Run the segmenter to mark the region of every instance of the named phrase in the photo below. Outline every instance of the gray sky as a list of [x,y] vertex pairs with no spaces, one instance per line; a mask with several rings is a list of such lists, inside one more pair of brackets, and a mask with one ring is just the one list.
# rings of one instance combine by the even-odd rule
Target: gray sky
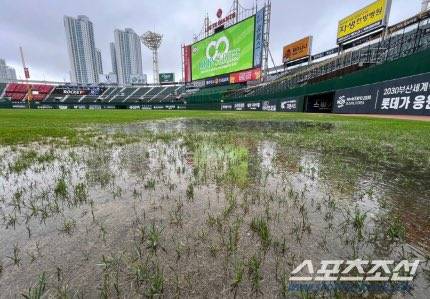
[[[111,72],[109,42],[113,40],[113,29],[131,27],[139,34],[154,29],[164,35],[164,40],[160,50],[160,72],[175,72],[180,77],[181,68],[180,45],[192,42],[193,34],[200,32],[206,12],[215,21],[217,8],[221,8],[226,12],[231,6],[233,0],[158,0],[154,1],[144,0],[76,0],[72,1],[56,0],[0,0],[0,58],[4,58],[8,64],[16,68],[18,77],[23,77],[18,47],[23,46],[27,62],[33,79],[48,80],[69,80],[69,66],[63,22],[63,15],[75,16],[81,14],[87,15],[94,24],[96,47],[102,50],[104,73]],[[272,15],[270,48],[276,63],[281,64],[282,46],[308,35],[314,35],[313,53],[334,47],[336,42],[337,21],[373,1],[369,0],[272,0]],[[419,12],[421,0],[393,0],[390,21],[390,25]],[[152,59],[149,50],[142,47],[143,64],[144,72],[152,78]],[[256,0],[240,0],[243,7],[252,7]],[[257,0],[260,6],[264,1]]]

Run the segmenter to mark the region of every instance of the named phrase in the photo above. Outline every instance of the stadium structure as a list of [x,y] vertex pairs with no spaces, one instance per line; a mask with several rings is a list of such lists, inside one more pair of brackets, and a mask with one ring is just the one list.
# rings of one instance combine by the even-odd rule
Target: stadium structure
[[231,9],[226,14],[219,10],[215,21],[205,18],[202,31],[193,37],[193,42],[182,46],[182,81],[165,84],[120,86],[116,85],[101,85],[81,86],[57,82],[17,81],[0,83],[0,106],[12,108],[70,109],[205,109],[238,111],[247,110],[297,112],[402,114],[430,115],[430,13],[427,0],[420,12],[398,23],[389,25],[391,0],[377,0],[339,21],[336,47],[316,54],[312,53],[312,42],[314,37],[309,36],[285,46],[283,50],[283,64],[276,66],[270,50],[271,1],[266,1],[262,7],[244,8],[235,0]]

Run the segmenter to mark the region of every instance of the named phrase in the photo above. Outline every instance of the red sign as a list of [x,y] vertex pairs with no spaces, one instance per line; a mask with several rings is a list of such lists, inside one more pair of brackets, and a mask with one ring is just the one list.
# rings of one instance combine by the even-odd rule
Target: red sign
[[184,47],[184,81],[187,82],[191,82],[191,45]]
[[29,69],[26,67],[24,69],[25,77],[26,79],[30,79]]
[[259,80],[261,77],[261,71],[260,67],[255,69],[250,70],[234,73],[233,72],[230,76],[230,83],[232,84],[239,83],[243,83],[248,81],[252,81]]
[[224,24],[230,21],[235,19],[237,13],[233,12],[231,14],[223,18],[218,20],[218,21],[214,23],[209,25],[206,29],[206,32],[208,32],[219,27]]

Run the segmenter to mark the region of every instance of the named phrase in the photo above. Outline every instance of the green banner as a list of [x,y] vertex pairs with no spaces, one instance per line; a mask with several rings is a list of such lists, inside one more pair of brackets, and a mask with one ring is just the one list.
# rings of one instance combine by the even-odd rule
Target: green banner
[[244,20],[237,24],[192,45],[192,81],[248,69],[253,67],[254,36],[255,26],[255,16]]
[[162,83],[171,83],[175,82],[174,73],[160,73],[159,76],[159,82]]

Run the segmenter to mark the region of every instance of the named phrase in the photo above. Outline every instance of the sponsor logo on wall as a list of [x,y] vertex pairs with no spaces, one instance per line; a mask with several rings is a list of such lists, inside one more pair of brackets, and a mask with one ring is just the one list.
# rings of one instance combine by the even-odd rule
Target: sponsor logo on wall
[[387,81],[338,91],[335,93],[334,113],[369,113],[392,114],[430,115],[430,73],[424,74]]
[[297,111],[297,100],[295,99],[293,100],[289,100],[281,101],[280,103],[280,107],[281,111],[293,112]]
[[253,103],[248,103],[246,104],[246,108],[249,110],[260,110],[261,106],[261,103],[259,102],[255,102]]
[[237,111],[241,111],[245,109],[245,103],[237,103],[235,104],[234,105],[234,109]]
[[263,101],[262,104],[262,110],[265,111],[277,111],[276,103],[268,101]]
[[367,104],[372,102],[373,99],[374,101],[374,95],[372,94],[354,95],[350,96],[343,94],[336,97],[336,104],[339,109],[348,106],[367,106]]
[[85,96],[83,95],[97,96],[102,95],[106,88],[100,87],[80,88],[76,87],[76,88],[71,87],[69,88],[62,87],[58,87],[54,90],[53,94],[56,95],[66,95]]
[[228,75],[226,76],[221,76],[213,78],[207,79],[206,78],[205,86],[209,87],[212,86],[226,85],[230,83],[230,76]]
[[233,105],[229,104],[222,104],[221,106],[221,110],[231,110],[233,109]]
[[206,81],[204,80],[196,80],[198,81],[193,81],[186,85],[189,87],[192,88],[200,88],[205,87],[206,83]]

